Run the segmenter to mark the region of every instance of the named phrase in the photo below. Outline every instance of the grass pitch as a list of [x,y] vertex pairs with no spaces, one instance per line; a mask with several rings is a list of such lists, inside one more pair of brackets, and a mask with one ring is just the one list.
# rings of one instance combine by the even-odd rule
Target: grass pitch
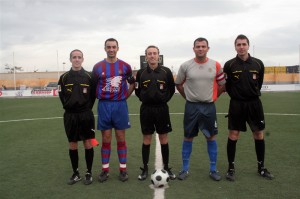
[[[94,182],[87,187],[81,182],[71,186],[66,183],[72,172],[68,152],[68,143],[64,131],[62,118],[63,112],[62,107],[58,98],[28,98],[0,99],[0,197],[4,199],[21,198],[92,198],[149,199],[153,198],[153,190],[149,188],[150,182],[150,177],[145,181],[139,182],[137,177],[140,172],[139,168],[142,164],[141,155],[142,136],[140,130],[138,113],[140,104],[136,96],[131,96],[128,101],[130,114],[131,128],[127,130],[128,162],[129,181],[124,183],[118,180],[118,162],[115,139],[113,143],[110,164],[110,176],[108,182],[100,183],[96,180],[101,168],[100,147],[95,147],[95,153],[93,169]],[[266,121],[265,139],[266,143],[266,167],[274,174],[275,179],[271,181],[258,177],[254,143],[250,131],[241,134],[241,137],[237,144],[236,165],[236,182],[227,182],[224,176],[227,169],[226,145],[227,141],[227,119],[223,116],[227,113],[229,98],[225,93],[217,102],[219,134],[217,138],[218,144],[218,169],[222,174],[223,179],[219,182],[212,181],[208,176],[209,164],[205,140],[202,135],[194,139],[193,150],[191,157],[189,178],[185,181],[174,180],[169,183],[170,187],[165,190],[165,198],[285,198],[300,198],[299,186],[300,144],[300,106],[299,102],[300,92],[282,92],[278,93],[263,93],[262,100],[264,105]],[[181,167],[181,145],[183,137],[183,119],[184,101],[180,95],[175,95],[169,103],[173,130],[169,135],[170,157],[170,166],[177,175]],[[85,170],[84,149],[80,143],[79,152],[79,168],[83,177]],[[155,139],[153,139],[151,147],[150,170],[154,170]],[[96,134],[97,139],[101,142],[101,136],[98,130]],[[97,104],[95,104],[93,113],[97,114],[96,110]]]

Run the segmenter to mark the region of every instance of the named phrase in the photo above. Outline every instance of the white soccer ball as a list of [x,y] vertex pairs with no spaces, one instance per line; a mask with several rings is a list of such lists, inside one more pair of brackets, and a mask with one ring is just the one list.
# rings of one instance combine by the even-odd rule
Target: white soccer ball
[[151,176],[151,181],[154,187],[157,188],[162,188],[169,184],[168,183],[170,179],[168,174],[167,171],[166,171],[162,169],[158,169],[154,171]]

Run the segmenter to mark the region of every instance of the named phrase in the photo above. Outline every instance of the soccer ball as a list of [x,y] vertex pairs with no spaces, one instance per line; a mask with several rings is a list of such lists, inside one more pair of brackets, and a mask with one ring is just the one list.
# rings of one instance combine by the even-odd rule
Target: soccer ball
[[167,171],[166,171],[162,169],[158,169],[154,171],[151,176],[151,181],[154,187],[157,188],[161,188],[165,187],[168,183],[170,179],[168,174]]

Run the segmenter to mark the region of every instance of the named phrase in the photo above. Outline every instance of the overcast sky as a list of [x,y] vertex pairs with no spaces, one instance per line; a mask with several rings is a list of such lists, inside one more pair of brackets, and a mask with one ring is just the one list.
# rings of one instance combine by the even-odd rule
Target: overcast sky
[[208,39],[210,47],[208,57],[217,60],[223,65],[228,60],[236,55],[234,48],[234,40],[238,34],[246,34],[250,40],[250,54],[261,59],[266,66],[298,65],[300,57],[300,0],[294,0],[169,0],[56,0],[0,0],[0,48],[0,72],[4,72],[5,64],[20,66],[27,72],[35,70],[42,71],[68,70],[70,66],[69,57],[70,50],[79,49],[83,51],[85,60],[82,66],[91,71],[95,63],[105,58],[104,42],[107,38],[114,37],[119,41],[120,50],[117,57],[131,64],[133,69],[140,69],[140,57],[148,45],[157,45],[164,56],[164,64],[176,72],[181,63],[194,57],[192,49],[194,40],[199,37],[204,37]]

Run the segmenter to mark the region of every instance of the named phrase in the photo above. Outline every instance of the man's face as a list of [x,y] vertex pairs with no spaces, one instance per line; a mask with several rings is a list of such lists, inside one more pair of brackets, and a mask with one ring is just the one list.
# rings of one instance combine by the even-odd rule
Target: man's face
[[248,54],[249,46],[246,39],[237,39],[235,45],[235,49],[237,53],[239,56],[243,56]]
[[195,55],[198,58],[205,58],[209,49],[208,45],[207,45],[206,41],[196,41],[196,42],[193,48]]
[[146,52],[146,59],[149,65],[158,65],[159,60],[159,56],[158,49],[154,48],[148,48]]
[[82,64],[84,60],[82,53],[79,51],[76,51],[72,52],[70,59],[71,64],[72,62],[72,67],[77,69],[81,68]]
[[117,43],[116,41],[107,41],[105,45],[105,50],[107,54],[107,57],[110,58],[116,58],[117,54],[118,49],[119,51],[119,46],[118,48]]

